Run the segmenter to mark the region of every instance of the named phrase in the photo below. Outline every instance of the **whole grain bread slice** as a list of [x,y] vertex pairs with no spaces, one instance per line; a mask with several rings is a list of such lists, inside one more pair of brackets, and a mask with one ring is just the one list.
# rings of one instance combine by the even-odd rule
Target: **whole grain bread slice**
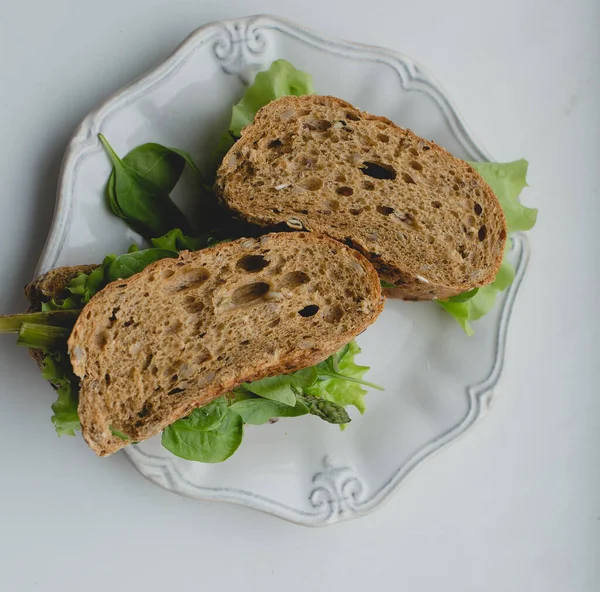
[[[78,266],[65,266],[51,270],[44,274],[25,286],[24,291],[27,298],[30,304],[28,312],[38,312],[42,310],[42,303],[47,302],[52,299],[65,296],[66,287],[70,280],[82,273],[88,274],[95,269],[98,265],[80,265]],[[30,348],[29,353],[40,369],[43,369],[43,362],[46,355],[43,350],[35,348]]]
[[503,257],[507,231],[502,209],[492,190],[472,167],[432,142],[423,139],[385,118],[368,114],[337,98],[324,96],[282,97],[259,110],[253,124],[243,130],[241,138],[229,151],[218,170],[216,187],[220,200],[237,216],[256,225],[272,228],[282,224],[327,235],[359,250],[373,263],[382,279],[396,287],[395,293],[407,299],[445,298],[490,283],[495,277]]
[[130,279],[114,281],[92,298],[77,320],[67,345],[75,374],[81,378],[79,413],[84,439],[99,456],[111,454],[129,443],[111,433],[116,429],[133,441],[140,441],[159,433],[163,428],[242,383],[301,369],[322,361],[352,339],[376,319],[384,304],[376,271],[364,256],[340,243],[313,233],[270,233],[258,239],[241,239],[196,252],[183,252],[178,259],[161,259]]

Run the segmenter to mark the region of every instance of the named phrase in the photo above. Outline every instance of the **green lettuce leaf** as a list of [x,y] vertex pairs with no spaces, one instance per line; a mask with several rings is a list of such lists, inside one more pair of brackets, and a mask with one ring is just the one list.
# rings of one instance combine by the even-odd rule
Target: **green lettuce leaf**
[[528,231],[536,224],[538,210],[524,206],[519,202],[519,196],[522,190],[527,186],[526,177],[529,162],[523,159],[506,163],[484,162],[469,162],[471,166],[476,169],[493,190],[499,201],[505,215],[509,234],[518,231]]
[[293,95],[298,96],[314,94],[314,89],[311,75],[297,69],[288,61],[281,59],[273,62],[267,71],[257,73],[254,83],[249,86],[241,100],[233,107],[231,120],[228,132],[221,137],[216,150],[216,165],[220,164],[223,157],[239,137],[243,128],[252,123],[258,110],[273,100],[285,96]]
[[59,436],[65,435],[74,436],[76,431],[81,429],[77,410],[79,395],[79,385],[77,377],[73,374],[69,358],[66,352],[53,352],[46,355],[43,362],[42,376],[55,385],[57,394],[57,399],[51,406],[53,413],[51,419]]
[[[319,377],[314,384],[303,389],[308,395],[317,396],[342,406],[353,405],[362,415],[366,408],[364,397],[367,391],[362,380],[369,367],[356,364],[355,356],[362,351],[356,342],[352,341],[339,352],[324,362],[318,365]],[[337,366],[338,376],[323,373],[333,366],[333,358]],[[348,381],[348,377],[359,382]]]
[[468,336],[475,334],[470,324],[470,321],[475,321],[482,317],[493,309],[498,293],[504,290],[513,282],[515,271],[513,267],[505,258],[495,279],[490,285],[479,288],[477,292],[470,298],[466,300],[460,300],[462,295],[455,297],[445,301],[438,300],[438,302],[448,313],[452,315]]
[[[531,229],[535,224],[537,217],[537,209],[529,208],[522,205],[518,198],[522,189],[527,186],[526,177],[528,164],[526,160],[522,159],[517,161],[506,163],[469,162],[481,175],[494,191],[505,214],[509,234],[516,231],[523,231]],[[474,331],[470,323],[480,318],[492,310],[495,304],[498,293],[505,290],[513,281],[516,271],[506,258],[511,244],[509,238],[503,262],[494,281],[488,285],[459,295],[446,300],[437,300],[438,304],[452,316],[469,336],[473,335]]]
[[231,123],[229,129],[232,134],[239,137],[243,128],[252,123],[258,110],[270,102],[283,96],[293,95],[298,96],[314,94],[314,89],[311,75],[297,69],[288,61],[281,59],[273,62],[267,71],[257,73],[254,83],[247,89],[242,99],[233,107]]

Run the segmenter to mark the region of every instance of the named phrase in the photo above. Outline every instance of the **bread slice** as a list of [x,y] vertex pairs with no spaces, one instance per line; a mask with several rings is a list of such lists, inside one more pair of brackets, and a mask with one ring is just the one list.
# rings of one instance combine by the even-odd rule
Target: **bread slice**
[[70,280],[82,273],[88,274],[95,269],[98,265],[81,265],[77,266],[65,266],[51,270],[39,277],[24,287],[25,295],[30,303],[30,311],[41,311],[42,303],[50,300],[54,298],[60,298],[64,294],[66,287]]
[[[27,298],[30,304],[28,312],[37,312],[41,311],[43,302],[46,302],[54,298],[59,298],[63,296],[68,282],[82,273],[89,273],[95,269],[98,265],[80,265],[78,266],[65,266],[51,270],[44,274],[25,286],[24,291]],[[45,351],[35,348],[30,348],[29,353],[40,369],[43,369],[43,363],[46,356]],[[56,388],[57,385],[52,384]]]
[[473,168],[434,143],[423,139],[385,118],[368,114],[337,98],[324,96],[282,97],[259,110],[253,124],[243,130],[241,138],[225,156],[217,175],[217,192],[222,202],[236,215],[251,223],[268,228],[282,224],[327,235],[359,250],[373,263],[382,279],[397,286],[397,291],[406,299],[444,298],[490,283],[495,277],[502,260],[507,231],[503,211],[491,189]]
[[99,456],[111,454],[129,443],[111,433],[111,428],[127,435],[131,441],[140,441],[159,433],[163,428],[242,383],[301,369],[322,361],[370,325],[382,310],[383,300],[377,273],[364,256],[340,243],[313,233],[283,233],[266,234],[259,239],[241,239],[196,252],[182,252],[179,258],[158,261],[130,279],[113,282],[93,297],[77,320],[67,345],[75,374],[81,378],[79,413],[84,439]]

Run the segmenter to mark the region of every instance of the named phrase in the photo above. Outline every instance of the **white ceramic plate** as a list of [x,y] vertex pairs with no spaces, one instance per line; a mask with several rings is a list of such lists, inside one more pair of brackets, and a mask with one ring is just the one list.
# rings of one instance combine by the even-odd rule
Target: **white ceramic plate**
[[[526,266],[528,249],[524,236],[516,235],[511,257],[517,269],[516,281],[500,299],[494,312],[476,324],[476,336],[467,338],[455,322],[435,304],[388,301],[379,321],[358,339],[363,351],[359,361],[372,366],[369,379],[386,387],[385,393],[370,392],[367,413],[355,419],[344,432],[312,416],[283,420],[273,425],[247,427],[243,445],[231,459],[219,465],[205,465],[178,459],[161,447],[159,437],[124,449],[132,463],[146,478],[173,492],[194,498],[228,501],[251,507],[303,525],[323,525],[365,514],[381,505],[415,466],[466,431],[487,409],[502,368],[506,330],[513,301]],[[297,67],[313,74],[317,92],[339,96],[373,113],[384,115],[422,136],[433,139],[459,157],[474,160],[489,160],[489,156],[471,137],[440,87],[413,60],[391,51],[330,39],[271,16],[260,16],[210,24],[197,30],[159,67],[110,98],[82,122],[68,148],[62,167],[55,218],[35,275],[61,265],[100,262],[106,253],[123,252],[140,238],[104,207],[103,191],[111,168],[96,136],[102,131],[120,155],[149,140],[189,150],[199,163],[207,158],[220,134],[226,129],[231,109],[256,71],[267,67],[276,58],[287,58]],[[193,219],[195,203],[180,203]]]

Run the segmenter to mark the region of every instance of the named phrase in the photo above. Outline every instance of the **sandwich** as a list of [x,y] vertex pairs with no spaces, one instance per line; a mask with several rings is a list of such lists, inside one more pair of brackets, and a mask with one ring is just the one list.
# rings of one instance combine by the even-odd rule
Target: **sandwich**
[[[61,424],[63,429],[81,428],[84,440],[100,456],[111,454],[132,442],[139,442],[163,432],[163,442],[182,457],[205,461],[197,435],[220,427],[230,439],[232,430],[241,435],[243,423],[262,423],[274,417],[313,414],[332,423],[346,424],[350,419],[343,406],[312,393],[324,394],[317,383],[335,379],[359,384],[364,382],[339,370],[340,360],[348,354],[352,340],[374,322],[384,306],[376,270],[359,252],[329,238],[310,233],[271,233],[258,238],[242,238],[197,251],[171,252],[159,249],[140,251],[111,260],[99,267],[60,268],[47,273],[25,289],[32,306],[30,313],[0,319],[0,326],[19,333],[19,344],[31,347],[46,376],[60,389],[66,381],[78,390],[76,407],[68,398],[59,403],[54,415],[61,415],[60,405],[71,407],[71,424]],[[153,261],[125,279],[118,269],[136,271],[133,254],[138,260]],[[59,304],[60,310],[38,311],[47,303]],[[57,366],[67,363],[68,371],[59,377]]]
[[[385,118],[368,114],[338,98],[315,95],[310,76],[280,59],[259,75],[233,110],[229,129],[217,145],[214,165],[202,172],[188,152],[154,143],[143,144],[120,158],[104,136],[99,135],[113,168],[106,186],[106,203],[111,212],[139,234],[142,247],[133,244],[127,254],[107,256],[101,264],[54,269],[25,287],[30,306],[28,313],[0,317],[0,333],[18,333],[17,343],[27,347],[57,392],[52,418],[58,435],[73,435],[79,430],[94,453],[103,456],[156,435],[171,453],[194,462],[222,462],[231,456],[242,442],[244,427],[309,414],[343,427],[350,422],[349,405],[364,413],[366,388],[382,389],[363,378],[368,368],[354,361],[360,349],[353,339],[375,321],[383,307],[383,294],[408,300],[435,300],[456,319],[467,333],[472,333],[471,322],[491,310],[497,293],[509,285],[515,273],[506,258],[512,232],[532,228],[538,211],[523,206],[517,198],[525,183],[526,163],[468,163]],[[190,223],[169,196],[185,169],[195,177],[204,214]]]

